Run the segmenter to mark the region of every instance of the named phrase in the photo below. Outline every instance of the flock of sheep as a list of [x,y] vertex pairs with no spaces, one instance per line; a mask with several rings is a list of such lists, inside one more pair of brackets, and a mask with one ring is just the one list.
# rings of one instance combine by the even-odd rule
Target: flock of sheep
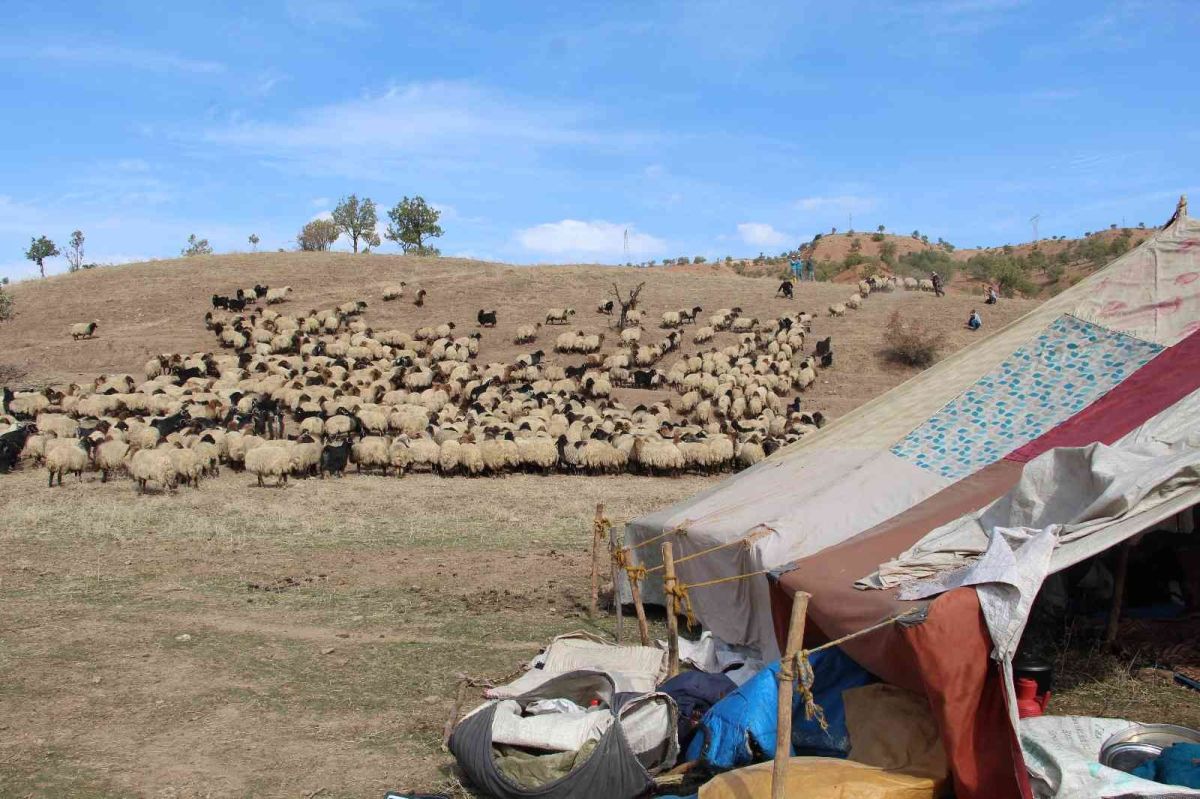
[[[102,483],[122,473],[134,478],[139,490],[195,485],[224,466],[253,474],[260,485],[296,477],[342,475],[351,463],[357,471],[399,475],[427,470],[441,475],[496,475],[509,472],[672,475],[745,468],[824,425],[822,414],[802,411],[800,396],[834,360],[831,338],[809,342],[812,317],[804,312],[759,321],[732,307],[706,315],[700,306],[662,313],[653,333],[643,312],[635,307],[625,315],[625,327],[602,335],[566,330],[542,345],[560,355],[584,356],[558,360],[539,347],[506,362],[478,362],[481,329],[495,326],[497,311],[478,311],[475,332],[459,336],[453,320],[415,330],[375,329],[366,320],[367,301],[289,315],[274,307],[289,301],[291,289],[256,286],[229,296],[216,295],[204,321],[220,346],[217,351],[155,356],[139,374],[107,374],[89,382],[16,393],[4,388],[0,433],[0,473],[25,465],[45,465],[51,487],[68,475],[98,472]],[[529,345],[577,315],[573,309],[555,308],[540,322],[518,326],[513,342]],[[627,406],[613,395],[618,388],[671,390],[671,400]],[[687,324],[700,351],[671,358],[685,342]],[[402,300],[405,284],[385,288],[384,301]],[[856,302],[885,285],[864,281]],[[725,347],[710,344],[721,331],[731,334]],[[611,301],[595,309],[613,320]],[[428,293],[418,290],[413,304],[424,305]]]

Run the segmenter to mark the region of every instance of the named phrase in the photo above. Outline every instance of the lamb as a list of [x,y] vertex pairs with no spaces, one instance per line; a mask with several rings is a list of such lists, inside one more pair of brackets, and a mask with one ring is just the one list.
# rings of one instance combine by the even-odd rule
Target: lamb
[[49,473],[48,482],[48,487],[53,487],[56,474],[61,487],[64,473],[69,472],[74,473],[79,481],[82,481],[82,471],[89,466],[92,455],[92,443],[90,439],[60,439],[55,442],[56,446],[48,447],[45,457],[45,462]]
[[128,468],[131,475],[138,483],[138,494],[145,494],[147,483],[152,482],[158,483],[163,489],[174,489],[176,485],[176,473],[169,456],[166,451],[159,449],[143,449],[134,453],[129,462]]
[[287,302],[293,289],[289,285],[282,287],[272,288],[267,291],[266,298],[267,304],[278,304]]
[[403,298],[404,288],[407,284],[403,281],[398,285],[393,285],[384,288],[382,300],[386,301],[390,301]]
[[575,315],[575,310],[571,308],[562,309],[558,308],[552,308],[547,311],[545,320],[545,324],[566,324],[569,317]]
[[256,475],[258,487],[265,487],[264,476],[275,476],[277,487],[286,484],[288,474],[291,468],[292,455],[290,446],[283,446],[284,441],[280,443],[260,446],[245,452],[245,466],[246,470]]
[[847,309],[845,304],[841,303],[837,303],[829,306],[828,308],[828,312],[831,317],[840,317],[845,315]]
[[513,341],[514,344],[522,344],[531,343],[536,340],[541,323],[536,323],[532,325],[526,324],[518,326]]
[[70,328],[70,333],[73,340],[86,339],[93,338],[98,325],[97,320],[85,323],[80,323],[72,324]]

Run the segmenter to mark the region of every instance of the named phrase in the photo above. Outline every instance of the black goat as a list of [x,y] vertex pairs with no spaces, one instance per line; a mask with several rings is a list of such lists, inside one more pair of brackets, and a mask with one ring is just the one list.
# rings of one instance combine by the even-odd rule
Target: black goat
[[152,420],[149,424],[157,430],[160,438],[165,438],[169,435],[182,429],[188,424],[191,418],[189,411],[185,408],[177,413],[163,418]]
[[830,337],[816,341],[815,355],[819,357],[831,354],[832,350],[832,344],[831,337]]
[[785,299],[794,299],[794,291],[792,283],[789,281],[783,281],[778,288],[775,296],[778,297],[782,295]]
[[494,327],[497,323],[497,313],[495,310],[487,311],[480,309],[477,314],[477,322],[480,327]]
[[649,389],[653,387],[656,376],[654,372],[647,370],[635,370],[632,375],[634,386],[636,388]]
[[0,472],[8,472],[15,466],[28,438],[38,431],[34,424],[26,424],[0,435]]
[[328,471],[339,476],[343,475],[347,465],[351,448],[351,442],[347,440],[336,444],[326,444],[321,452],[319,473],[322,479]]
[[270,286],[256,284],[254,287],[254,290],[256,298],[261,298],[265,297],[268,292]]
[[211,300],[212,306],[215,309],[224,308],[228,308],[228,298],[213,293]]

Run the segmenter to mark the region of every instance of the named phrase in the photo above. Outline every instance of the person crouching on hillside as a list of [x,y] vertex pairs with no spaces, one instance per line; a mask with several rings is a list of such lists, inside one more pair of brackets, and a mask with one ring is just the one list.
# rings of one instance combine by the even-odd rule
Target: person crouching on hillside
[[965,327],[973,331],[980,329],[982,325],[982,321],[980,316],[976,310],[972,309],[971,313]]
[[999,296],[995,286],[989,284],[987,291],[987,298],[984,304],[993,305],[998,303]]

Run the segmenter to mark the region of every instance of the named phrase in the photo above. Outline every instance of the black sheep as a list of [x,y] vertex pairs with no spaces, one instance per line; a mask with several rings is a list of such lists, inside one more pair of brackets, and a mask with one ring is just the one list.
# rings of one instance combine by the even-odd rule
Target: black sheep
[[482,327],[495,327],[497,320],[497,313],[495,310],[487,311],[480,309],[477,314],[477,323]]
[[342,477],[348,462],[351,448],[351,442],[347,440],[336,444],[326,444],[322,450],[320,461],[320,475],[323,479],[327,471]]
[[268,291],[269,286],[256,284],[254,287],[254,290],[256,298],[261,298],[265,297]]
[[819,357],[828,355],[832,352],[831,341],[831,337],[830,337],[816,341],[815,355]]

